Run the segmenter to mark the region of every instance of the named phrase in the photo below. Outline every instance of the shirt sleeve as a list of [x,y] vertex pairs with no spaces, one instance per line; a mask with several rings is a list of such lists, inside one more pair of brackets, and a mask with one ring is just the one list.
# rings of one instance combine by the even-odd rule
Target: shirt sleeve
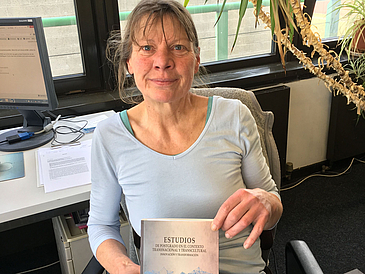
[[122,189],[118,182],[114,165],[106,146],[108,135],[105,124],[99,123],[93,135],[91,158],[91,184],[90,207],[88,225],[88,232],[91,249],[94,255],[96,255],[96,250],[102,242],[108,239],[113,239],[118,241],[125,245],[120,234],[120,227],[119,214]]
[[249,109],[244,104],[240,104],[240,110],[239,114],[240,120],[240,139],[242,146],[244,149],[242,157],[242,165],[241,167],[243,179],[247,188],[260,188],[276,195],[280,200],[280,196],[276,184],[272,178],[268,165],[262,151],[261,142],[256,123]]

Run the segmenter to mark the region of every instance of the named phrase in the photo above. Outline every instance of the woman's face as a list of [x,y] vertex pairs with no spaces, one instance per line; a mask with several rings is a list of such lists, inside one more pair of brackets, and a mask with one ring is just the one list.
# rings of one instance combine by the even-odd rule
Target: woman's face
[[133,44],[132,53],[130,58],[127,62],[128,70],[130,74],[134,74],[135,83],[143,95],[145,101],[149,100],[162,103],[170,103],[181,98],[186,95],[191,87],[194,76],[194,74],[198,72],[200,59],[199,54],[195,54],[193,48],[193,43],[189,41],[186,32],[177,19],[171,16],[165,16],[163,21],[164,29],[162,29],[161,20],[154,20],[153,25],[147,26],[145,34],[143,33],[146,20],[146,17],[141,20],[140,24],[140,28],[136,30],[136,37],[137,43]]

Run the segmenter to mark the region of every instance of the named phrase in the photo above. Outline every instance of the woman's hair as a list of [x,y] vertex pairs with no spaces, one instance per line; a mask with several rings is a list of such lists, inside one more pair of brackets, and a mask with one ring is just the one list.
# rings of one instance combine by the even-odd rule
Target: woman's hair
[[[114,66],[114,70],[118,88],[121,99],[127,103],[138,103],[143,100],[142,96],[132,96],[135,89],[129,88],[135,85],[134,82],[133,77],[127,77],[127,61],[131,56],[133,43],[137,43],[136,36],[140,26],[140,22],[147,16],[146,22],[144,24],[143,31],[144,35],[157,20],[160,20],[163,28],[163,20],[165,15],[169,15],[178,20],[183,28],[184,28],[188,38],[193,44],[193,49],[195,54],[199,54],[199,45],[197,33],[194,23],[190,14],[181,4],[173,0],[141,0],[135,7],[128,17],[126,26],[124,30],[123,37],[121,37],[120,31],[114,32],[108,40],[107,51],[107,58],[111,61]],[[131,83],[127,83],[130,79]]]

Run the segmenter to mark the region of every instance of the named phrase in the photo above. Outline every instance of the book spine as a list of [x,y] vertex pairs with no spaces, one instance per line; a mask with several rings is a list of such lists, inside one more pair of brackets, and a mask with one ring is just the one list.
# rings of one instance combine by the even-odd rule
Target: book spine
[[145,224],[144,220],[141,220],[141,238],[140,255],[141,253],[140,260],[140,269],[141,267],[140,273],[144,274],[144,264],[143,259],[145,254],[144,253],[144,244],[142,239],[144,239],[144,236]]

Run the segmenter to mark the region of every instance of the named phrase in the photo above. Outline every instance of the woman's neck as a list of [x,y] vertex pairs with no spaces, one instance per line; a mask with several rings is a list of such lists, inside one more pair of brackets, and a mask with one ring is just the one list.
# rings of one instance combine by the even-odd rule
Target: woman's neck
[[204,129],[208,102],[208,98],[192,95],[189,99],[183,101],[178,105],[169,104],[158,107],[154,104],[150,104],[146,101],[128,111],[130,123],[137,139],[149,147],[159,152],[167,154],[178,154],[185,150],[194,143]]

